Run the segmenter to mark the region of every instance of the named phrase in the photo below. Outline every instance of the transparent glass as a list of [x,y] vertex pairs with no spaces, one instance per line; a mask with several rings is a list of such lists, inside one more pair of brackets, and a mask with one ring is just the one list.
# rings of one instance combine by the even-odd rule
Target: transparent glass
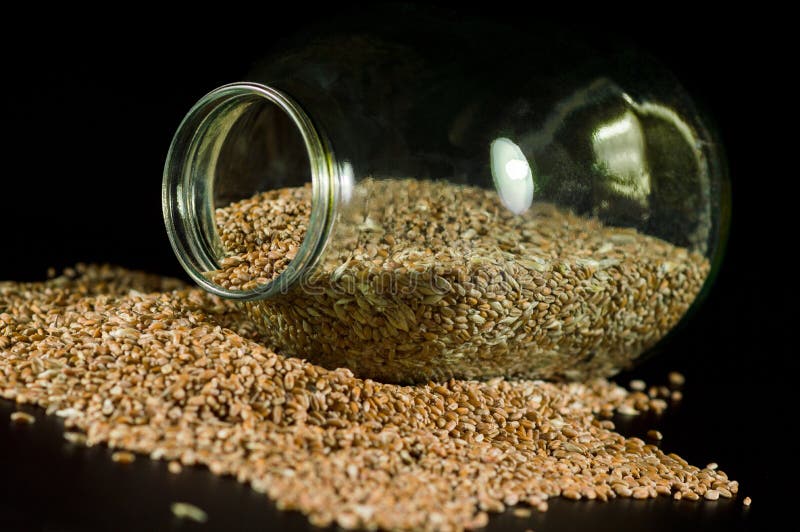
[[[481,21],[448,21],[429,13],[407,13],[401,22],[361,24],[341,22],[302,36],[264,58],[243,81],[221,87],[204,96],[187,114],[171,145],[164,173],[163,206],[167,230],[179,260],[194,280],[209,291],[244,304],[270,343],[284,352],[330,366],[346,366],[362,376],[405,382],[453,377],[509,376],[575,378],[612,374],[630,364],[672,330],[705,292],[721,259],[729,211],[728,184],[721,150],[687,94],[665,69],[646,55],[609,46],[602,52],[556,30],[537,29],[536,39]],[[274,241],[258,240],[266,274],[233,276],[238,286],[218,282],[220,271],[243,260],[223,242],[219,210],[265,191],[280,204],[258,206],[261,218],[249,218],[247,227],[267,225]],[[285,213],[284,189],[311,202],[307,217],[300,221]],[[279,241],[288,226],[305,230],[297,245]]]

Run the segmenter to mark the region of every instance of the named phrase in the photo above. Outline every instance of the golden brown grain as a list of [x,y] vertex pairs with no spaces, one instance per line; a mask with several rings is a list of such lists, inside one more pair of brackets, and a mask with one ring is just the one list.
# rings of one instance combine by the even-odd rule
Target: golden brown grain
[[633,379],[635,380],[630,381],[629,386],[630,389],[636,391],[645,391],[647,387],[646,383],[642,380],[638,379]]
[[738,490],[738,485],[720,470],[701,469],[638,438],[627,438],[613,431],[613,422],[597,419],[629,408],[646,413],[658,400],[640,392],[632,393],[604,379],[567,383],[496,378],[486,381],[448,379],[406,387],[357,378],[347,369],[330,370],[301,359],[283,356],[266,346],[264,338],[236,305],[169,279],[107,267],[80,267],[42,283],[0,283],[0,336],[8,339],[0,354],[0,397],[22,404],[36,404],[63,418],[66,431],[85,435],[85,445],[105,444],[122,453],[141,453],[167,462],[208,467],[214,474],[228,475],[275,500],[278,508],[303,511],[314,525],[390,529],[455,530],[485,526],[490,514],[520,504],[545,512],[550,497],[605,500],[621,497],[648,498],[673,494],[692,501]]
[[170,507],[173,514],[180,519],[186,519],[201,523],[205,523],[208,519],[206,512],[200,508],[189,503],[181,502],[173,502]]
[[112,453],[112,460],[115,462],[125,464],[129,464],[134,462],[136,457],[134,453],[124,451],[120,451]]
[[657,430],[653,429],[652,429],[647,432],[647,437],[650,439],[654,441],[660,441],[664,438],[661,432]]
[[10,414],[10,419],[13,423],[21,425],[30,425],[35,422],[35,418],[31,415],[25,412],[17,411]]
[[685,383],[685,376],[679,372],[673,371],[668,374],[668,378],[671,388],[678,388],[682,387]]
[[[583,379],[614,374],[654,344],[678,322],[701,289],[710,267],[702,255],[627,228],[614,228],[541,201],[524,216],[517,216],[502,207],[495,191],[437,181],[394,179],[362,182],[365,205],[357,226],[337,232],[318,268],[286,294],[244,304],[270,345],[285,353],[303,357],[329,368],[348,367],[357,375],[387,382],[418,383],[433,379],[504,377]],[[248,289],[275,280],[295,256],[305,234],[310,204],[310,187],[273,190],[217,209],[217,222],[226,256],[209,278],[228,289]]]

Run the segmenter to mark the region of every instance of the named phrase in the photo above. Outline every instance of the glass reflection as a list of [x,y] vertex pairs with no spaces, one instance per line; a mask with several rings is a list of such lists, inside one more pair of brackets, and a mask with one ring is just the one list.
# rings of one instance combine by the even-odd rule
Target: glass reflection
[[640,122],[633,112],[628,110],[619,117],[598,127],[592,136],[592,146],[598,171],[606,177],[603,183],[611,192],[637,202],[646,207],[651,188],[651,178],[646,159],[644,133]]
[[519,146],[509,139],[501,137],[494,140],[490,146],[490,154],[491,170],[495,186],[499,196],[506,208],[519,215],[525,213],[530,207],[533,201],[534,185],[532,168]]

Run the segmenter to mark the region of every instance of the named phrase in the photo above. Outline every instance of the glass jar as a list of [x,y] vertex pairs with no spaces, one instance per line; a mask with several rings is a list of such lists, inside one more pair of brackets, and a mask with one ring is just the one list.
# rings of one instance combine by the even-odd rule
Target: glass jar
[[664,68],[646,55],[604,44],[601,51],[555,30],[537,29],[536,37],[485,21],[459,20],[443,24],[441,14],[411,10],[389,23],[344,20],[301,36],[265,58],[243,81],[223,86],[202,97],[182,121],[167,155],[163,186],[164,217],[173,248],[188,274],[207,291],[242,302],[270,344],[284,352],[332,367],[347,366],[360,376],[390,381],[507,376],[572,379],[611,374],[627,366],[671,331],[705,291],[720,261],[729,212],[728,182],[720,149],[684,90]]

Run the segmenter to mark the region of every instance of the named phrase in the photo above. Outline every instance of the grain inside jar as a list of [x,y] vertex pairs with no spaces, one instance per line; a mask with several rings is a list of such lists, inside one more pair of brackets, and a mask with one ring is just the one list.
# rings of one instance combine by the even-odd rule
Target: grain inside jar
[[[551,203],[537,202],[524,217],[505,209],[494,191],[440,181],[399,179],[363,183],[364,218],[355,231],[337,236],[348,253],[332,254],[309,276],[282,296],[244,303],[270,343],[289,354],[300,354],[328,367],[346,366],[360,376],[388,381],[411,382],[431,379],[505,376],[576,379],[615,373],[656,343],[680,320],[700,291],[711,267],[703,255],[627,228],[610,227],[595,218],[580,216]],[[210,274],[215,283],[234,289],[276,279],[301,244],[310,207],[310,186],[272,190],[216,210],[218,229],[228,254],[219,270]]]

